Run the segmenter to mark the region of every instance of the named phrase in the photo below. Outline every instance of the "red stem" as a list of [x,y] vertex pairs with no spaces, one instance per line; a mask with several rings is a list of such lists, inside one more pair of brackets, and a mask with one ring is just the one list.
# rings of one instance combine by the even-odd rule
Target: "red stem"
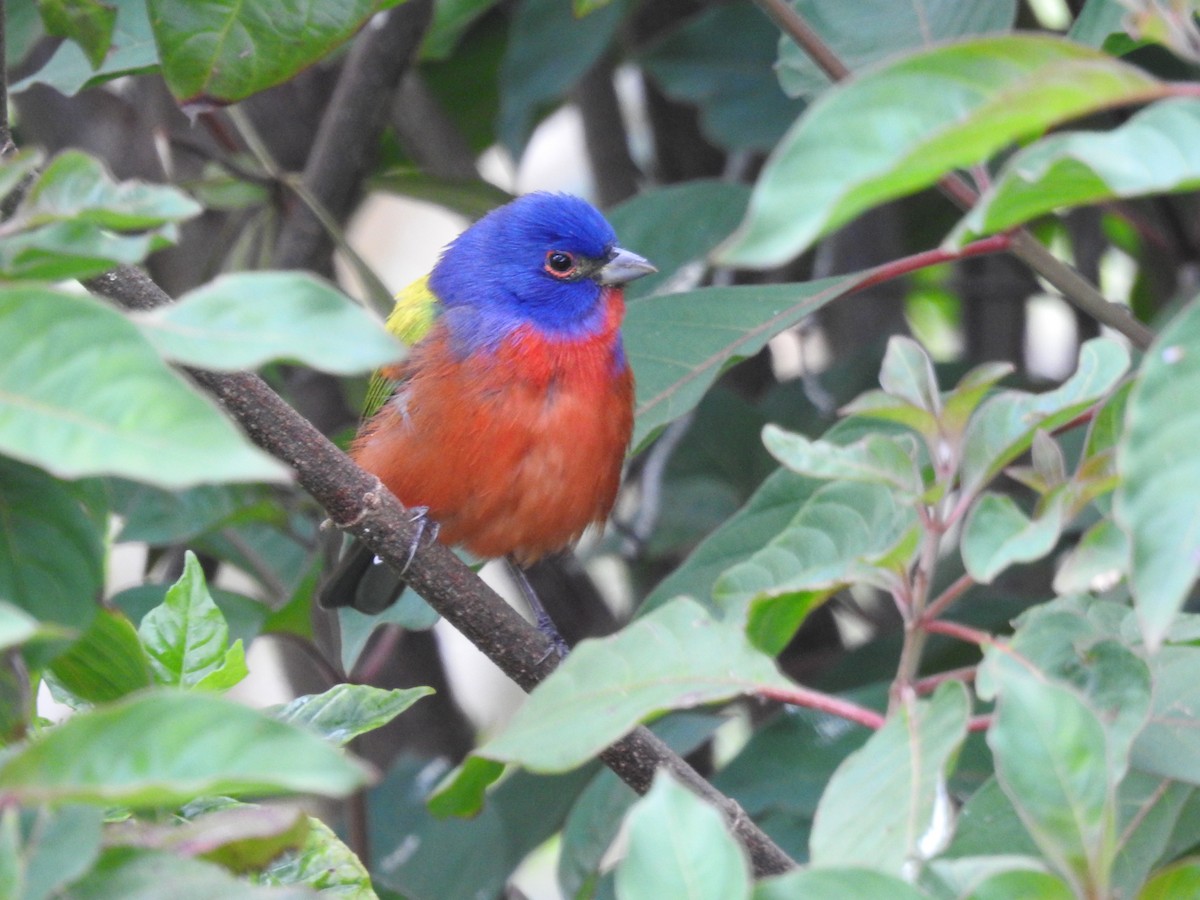
[[762,697],[796,706],[801,706],[832,714],[872,729],[881,728],[885,721],[884,716],[866,707],[817,691],[799,686],[789,688],[781,688],[765,687],[758,690],[757,694]]
[[998,641],[989,633],[963,624],[942,620],[925,621],[922,626],[926,632],[941,634],[983,647],[997,645]]
[[974,680],[977,670],[975,666],[968,666],[937,673],[918,680],[913,683],[913,690],[920,695],[929,694],[944,682],[951,681],[969,682]]
[[931,621],[935,619],[967,590],[975,584],[974,580],[969,573],[964,573],[927,606],[924,615],[925,621]]
[[939,248],[915,254],[885,263],[873,269],[854,289],[861,290],[923,268],[943,263],[952,262],[976,256],[1005,252],[1011,248],[1012,240],[1010,233],[1001,233],[972,242],[956,250],[947,250]]

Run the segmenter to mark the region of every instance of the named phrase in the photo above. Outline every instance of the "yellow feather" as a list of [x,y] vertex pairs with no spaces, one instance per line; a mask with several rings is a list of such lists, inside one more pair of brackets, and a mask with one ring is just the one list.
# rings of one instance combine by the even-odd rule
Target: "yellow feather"
[[428,286],[430,276],[426,275],[411,283],[397,295],[395,306],[386,321],[386,328],[408,346],[416,344],[431,328],[435,318],[437,299]]
[[[436,317],[438,300],[428,286],[429,276],[425,275],[413,282],[396,295],[396,302],[384,326],[407,346],[412,347],[429,332]],[[375,414],[395,391],[398,381],[377,370],[372,376],[367,390],[363,412],[364,420]]]

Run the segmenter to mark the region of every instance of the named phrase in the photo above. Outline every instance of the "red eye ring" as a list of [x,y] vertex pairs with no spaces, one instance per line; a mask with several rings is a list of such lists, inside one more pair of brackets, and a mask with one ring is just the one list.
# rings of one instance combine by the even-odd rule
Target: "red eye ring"
[[546,253],[544,270],[556,278],[565,279],[573,275],[576,270],[576,261],[574,255],[565,251],[551,250]]

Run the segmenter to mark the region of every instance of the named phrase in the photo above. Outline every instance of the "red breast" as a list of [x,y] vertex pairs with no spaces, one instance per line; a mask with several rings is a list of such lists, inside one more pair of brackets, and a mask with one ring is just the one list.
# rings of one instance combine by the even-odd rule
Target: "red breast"
[[570,544],[591,524],[604,521],[613,506],[633,425],[633,377],[619,349],[619,326],[625,309],[621,289],[605,288],[605,323],[598,333],[570,341],[547,336],[527,325],[516,329],[494,349],[479,350],[463,359],[456,358],[444,326],[438,325],[415,349],[405,366],[406,382],[362,430],[350,450],[357,463],[377,475],[406,506],[428,506],[432,518],[442,526],[438,537],[447,545],[461,544],[477,556],[489,558],[511,554],[523,565]]

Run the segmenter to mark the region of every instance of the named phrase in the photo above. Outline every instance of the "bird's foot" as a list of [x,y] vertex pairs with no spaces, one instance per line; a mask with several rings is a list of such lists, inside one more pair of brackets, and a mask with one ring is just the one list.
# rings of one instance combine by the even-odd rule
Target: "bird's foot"
[[410,521],[416,525],[416,531],[412,539],[407,556],[401,569],[400,574],[406,573],[422,544],[429,544],[437,539],[441,525],[429,517],[429,508],[425,506],[409,508]]

